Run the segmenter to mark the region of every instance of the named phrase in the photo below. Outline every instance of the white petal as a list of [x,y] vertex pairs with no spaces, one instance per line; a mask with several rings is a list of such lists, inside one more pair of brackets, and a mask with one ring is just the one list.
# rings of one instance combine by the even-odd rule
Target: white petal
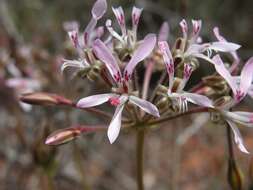
[[212,59],[216,70],[227,82],[233,91],[234,94],[236,94],[236,91],[237,87],[235,79],[233,78],[227,69],[226,69],[224,64],[219,55],[217,55],[212,58],[214,59]]
[[251,57],[244,66],[241,72],[240,88],[243,93],[247,94],[247,92],[248,92],[252,82],[253,76],[253,57]]
[[213,105],[212,100],[211,100],[207,97],[206,96],[194,93],[189,93],[186,92],[182,93],[182,96],[186,98],[187,100],[188,101],[192,103],[200,106],[213,108]]
[[109,94],[102,94],[89,96],[81,99],[77,102],[77,107],[82,108],[86,108],[96,106],[102,104],[106,102],[112,97],[117,97],[118,95],[111,93],[107,93]]
[[146,112],[154,116],[159,117],[160,117],[159,111],[156,106],[149,102],[145,100],[139,98],[135,96],[130,96],[129,99],[130,102],[136,105]]
[[63,64],[61,66],[61,73],[63,73],[65,69],[69,68],[73,68],[78,70],[81,69],[88,67],[89,67],[89,65],[85,60],[81,61],[75,60],[68,60],[64,59],[63,62]]
[[211,45],[207,48],[217,51],[226,52],[231,52],[235,51],[241,47],[240,45],[234,43],[228,42],[224,42],[221,41],[217,42],[213,42],[209,44]]
[[226,120],[231,128],[234,134],[234,138],[235,142],[240,150],[245,153],[249,154],[249,153],[245,147],[242,136],[241,136],[240,132],[234,123],[228,120]]
[[121,126],[122,110],[123,112],[123,110],[126,102],[128,98],[128,97],[123,95],[123,96],[120,97],[120,102],[122,103],[118,106],[117,107],[115,111],[114,115],[110,124],[108,128],[107,135],[111,144],[116,140],[119,134]]

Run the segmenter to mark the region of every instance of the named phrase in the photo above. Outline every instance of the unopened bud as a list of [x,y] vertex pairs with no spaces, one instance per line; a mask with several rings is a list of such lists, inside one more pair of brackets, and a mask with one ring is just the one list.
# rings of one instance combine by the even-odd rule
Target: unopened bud
[[236,163],[233,159],[229,159],[228,166],[228,182],[232,190],[241,190],[243,185],[243,178],[241,170],[237,167]]
[[45,144],[50,145],[59,145],[67,143],[73,140],[81,135],[82,133],[95,132],[97,131],[107,129],[104,127],[93,127],[89,126],[91,127],[72,127],[58,130],[54,132],[46,139]]
[[64,144],[70,141],[71,141],[79,136],[82,132],[83,131],[79,128],[68,128],[66,129],[58,130],[54,132],[46,139],[45,144],[50,145],[59,145]]
[[71,105],[73,104],[71,100],[69,100],[61,96],[54,94],[47,93],[41,92],[34,92],[36,93],[31,93],[23,94],[20,98],[20,99],[22,102],[34,105],[52,106],[53,105]]

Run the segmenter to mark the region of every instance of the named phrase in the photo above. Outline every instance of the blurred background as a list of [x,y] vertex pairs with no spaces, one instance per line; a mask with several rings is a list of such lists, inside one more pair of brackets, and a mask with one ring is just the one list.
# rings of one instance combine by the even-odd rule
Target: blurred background
[[[73,58],[77,57],[63,28],[63,22],[76,20],[80,23],[81,31],[85,28],[91,16],[90,10],[94,2],[93,0],[0,0],[0,146],[0,189],[7,190],[54,190],[58,189],[89,190],[93,189],[102,190],[129,190],[136,189],[135,174],[135,136],[132,132],[121,133],[119,139],[111,146],[104,132],[84,136],[73,142],[57,147],[51,147],[44,145],[45,138],[54,130],[69,127],[74,124],[103,124],[109,122],[90,113],[63,107],[45,107],[21,105],[16,99],[22,91],[23,86],[15,88],[15,80],[10,81],[11,85],[6,85],[7,80],[17,77],[32,78],[32,88],[38,91],[52,92],[63,95],[73,100],[77,100],[92,93],[101,87],[94,88],[91,82],[79,78],[71,80],[61,74],[59,68],[62,58]],[[199,114],[176,120],[150,132],[145,139],[144,176],[144,182],[147,190],[181,189],[186,190],[218,190],[229,189],[226,178],[227,164],[227,146],[225,128],[217,126],[208,121],[208,115]],[[239,54],[243,61],[253,55],[253,0],[193,0],[108,0],[108,10],[103,19],[98,22],[101,26],[107,18],[115,19],[110,7],[120,5],[124,8],[128,23],[131,23],[130,17],[133,5],[144,8],[139,29],[139,39],[150,32],[157,33],[161,25],[165,21],[169,22],[170,30],[169,42],[173,42],[181,34],[178,23],[184,18],[188,20],[195,19],[202,19],[203,27],[201,34],[204,40],[215,40],[211,28],[218,26],[221,32],[228,40],[242,45]],[[250,185],[253,180],[253,164],[250,155],[241,154],[235,146],[237,161],[243,175],[243,189],[250,189]],[[253,152],[253,130],[240,127],[249,151]],[[240,107],[245,110],[252,106],[252,101],[246,99]]]

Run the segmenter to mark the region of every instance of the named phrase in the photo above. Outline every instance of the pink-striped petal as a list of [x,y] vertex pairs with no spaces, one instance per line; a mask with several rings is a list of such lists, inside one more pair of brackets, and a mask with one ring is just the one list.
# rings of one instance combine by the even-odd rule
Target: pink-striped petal
[[184,38],[187,38],[188,29],[188,25],[186,21],[185,20],[184,18],[180,23],[180,25],[183,35]]
[[81,99],[77,102],[76,106],[79,108],[85,108],[92,107],[103,104],[103,103],[107,102],[110,98],[115,97],[119,96],[118,95],[111,93],[107,93],[109,94],[102,94],[89,96]]
[[236,82],[227,69],[226,69],[224,64],[219,55],[217,55],[212,58],[214,59],[212,59],[216,70],[227,82],[231,88],[234,94],[236,94],[236,91],[237,87]]
[[159,111],[156,106],[149,102],[145,100],[139,98],[135,96],[130,96],[129,99],[129,101],[139,107],[144,111],[156,117],[160,117]]
[[245,96],[248,92],[252,82],[253,76],[253,57],[251,57],[246,63],[243,68],[241,72],[240,88],[241,92],[245,94]]
[[142,8],[138,8],[134,6],[132,12],[132,25],[134,33],[136,34],[137,29],[139,22],[141,14],[143,9]]
[[121,74],[120,69],[116,60],[112,54],[112,53],[108,47],[99,39],[98,39],[94,41],[93,46],[93,50],[96,56],[103,62],[104,62],[111,75],[116,82],[119,82],[121,79]]
[[124,36],[126,35],[126,31],[125,18],[124,12],[121,6],[117,8],[112,8],[113,12],[115,15],[119,25],[120,25],[121,31]]
[[158,42],[163,41],[167,41],[169,34],[169,26],[168,22],[164,22],[161,27],[159,31],[158,38]]
[[99,20],[105,13],[107,9],[107,4],[106,0],[98,0],[94,3],[91,13],[92,13],[92,17],[96,20]]
[[211,100],[207,97],[206,96],[194,93],[190,93],[184,92],[183,91],[182,96],[186,98],[187,100],[188,101],[194,104],[205,107],[213,108],[213,104],[212,100]]
[[120,105],[118,105],[115,111],[114,115],[110,124],[108,128],[107,135],[111,144],[114,143],[118,136],[120,131],[121,126],[122,112],[124,108],[126,102],[128,98],[127,96],[121,96],[120,99],[120,103],[121,101]]
[[196,42],[197,39],[199,35],[202,25],[202,21],[200,20],[192,20],[193,31],[192,32],[192,39],[190,39],[194,42]]
[[160,41],[162,42],[158,42],[158,45],[163,57],[167,72],[169,76],[169,89],[171,90],[173,85],[174,77],[174,64],[173,59],[168,43],[165,41]]
[[155,34],[148,34],[144,39],[143,41],[135,51],[133,54],[131,59],[127,65],[124,71],[124,76],[126,80],[129,80],[133,72],[133,71],[137,64],[143,60],[150,55],[154,48],[156,44],[156,38]]
[[245,147],[242,136],[241,136],[240,132],[236,126],[235,123],[231,122],[233,121],[227,120],[226,120],[229,125],[231,128],[233,132],[234,136],[235,143],[236,143],[239,149],[243,152],[247,154],[249,154],[249,153]]

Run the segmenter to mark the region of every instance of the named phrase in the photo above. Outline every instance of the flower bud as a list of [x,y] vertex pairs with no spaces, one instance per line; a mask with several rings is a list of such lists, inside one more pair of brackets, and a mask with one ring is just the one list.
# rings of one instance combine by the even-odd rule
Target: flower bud
[[53,105],[71,105],[73,104],[71,100],[69,100],[61,96],[54,94],[47,93],[41,92],[34,92],[36,93],[31,93],[23,94],[20,98],[20,99],[22,102],[34,105],[52,106]]
[[50,145],[59,145],[67,143],[73,140],[78,137],[83,133],[93,132],[106,129],[107,128],[101,127],[82,127],[78,126],[80,127],[72,127],[58,130],[54,132],[49,136],[47,138],[45,142],[45,144]]
[[64,129],[58,130],[54,132],[49,136],[47,138],[45,142],[45,144],[50,145],[59,145],[64,144],[70,141],[71,141],[79,136],[82,132],[83,131],[79,128],[66,128],[68,129]]
[[243,178],[242,173],[238,167],[237,166],[234,160],[233,159],[229,159],[228,172],[228,182],[232,190],[242,190],[243,182]]

